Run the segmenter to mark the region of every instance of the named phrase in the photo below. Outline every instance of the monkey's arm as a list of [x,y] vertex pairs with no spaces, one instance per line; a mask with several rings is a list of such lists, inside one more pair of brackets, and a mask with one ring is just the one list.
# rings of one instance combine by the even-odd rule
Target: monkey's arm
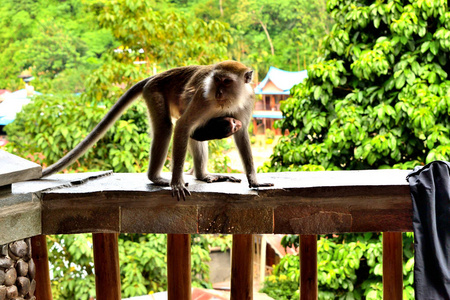
[[198,128],[192,133],[190,137],[195,140],[199,141],[203,141],[217,139],[221,139],[230,136],[242,128],[242,122],[232,117],[220,117],[218,118],[214,118],[210,120],[204,125]]
[[172,168],[172,177],[170,185],[172,189],[172,196],[176,195],[178,200],[183,199],[184,201],[187,195],[191,195],[189,191],[186,187],[183,177],[183,168],[185,160],[187,149],[189,136],[191,128],[188,124],[192,124],[189,120],[186,113],[176,122],[173,139]]
[[250,140],[249,135],[247,130],[242,130],[237,132],[236,132],[234,136],[235,142],[241,157],[241,159],[245,169],[250,188],[265,187],[273,186],[273,183],[258,183],[256,177],[256,172],[254,166],[251,148]]

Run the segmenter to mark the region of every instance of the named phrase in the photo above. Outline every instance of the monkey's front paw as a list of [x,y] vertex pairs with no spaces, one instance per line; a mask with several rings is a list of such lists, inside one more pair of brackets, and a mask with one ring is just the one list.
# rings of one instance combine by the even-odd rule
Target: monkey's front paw
[[217,175],[209,174],[204,177],[205,178],[199,179],[208,183],[217,182],[222,182],[226,181],[235,182],[241,182],[241,179],[236,178],[231,176],[223,175]]
[[249,187],[252,188],[266,187],[270,187],[275,185],[272,183],[262,183],[252,182],[254,183],[249,183]]
[[172,183],[171,185],[172,191],[172,197],[175,197],[175,194],[179,202],[181,197],[184,201],[186,200],[186,196],[191,196],[191,194],[187,188],[186,188],[188,185],[188,183],[185,184],[181,182],[182,183],[175,183],[177,184]]

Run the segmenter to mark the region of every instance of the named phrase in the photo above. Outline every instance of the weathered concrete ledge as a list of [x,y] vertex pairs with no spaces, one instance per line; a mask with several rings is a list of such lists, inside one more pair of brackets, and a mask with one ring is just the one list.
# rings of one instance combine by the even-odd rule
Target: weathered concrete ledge
[[222,233],[237,234],[260,233],[283,233],[312,234],[350,232],[412,231],[412,209],[409,186],[405,179],[409,171],[395,170],[370,170],[366,171],[342,171],[279,173],[258,174],[259,181],[275,183],[275,187],[263,188],[257,190],[249,189],[244,175],[236,174],[244,180],[240,183],[225,182],[209,184],[197,181],[191,176],[185,176],[192,194],[186,201],[178,201],[172,197],[170,189],[153,185],[144,174],[114,174],[104,173],[66,174],[55,175],[45,179],[14,184],[12,190],[15,195],[32,193],[41,204],[42,224],[42,234],[98,232],[149,233]]

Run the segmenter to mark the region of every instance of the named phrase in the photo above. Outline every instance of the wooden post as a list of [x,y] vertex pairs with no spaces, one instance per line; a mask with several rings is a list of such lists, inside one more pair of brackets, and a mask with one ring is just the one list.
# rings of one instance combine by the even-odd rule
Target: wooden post
[[96,285],[96,300],[121,300],[121,287],[118,250],[118,234],[114,233],[93,233],[93,245],[94,261]]
[[190,234],[167,234],[167,257],[168,279],[168,300],[191,300],[192,296],[191,285],[191,238]]
[[318,299],[317,262],[317,235],[300,235],[300,299],[303,300],[314,300]]
[[403,275],[402,271],[403,263],[402,253],[403,249],[402,244],[402,232],[384,232],[383,235],[383,299],[401,300],[403,295]]
[[35,277],[36,285],[35,296],[37,300],[52,300],[51,284],[50,280],[49,271],[48,255],[46,239],[46,235],[39,235],[31,238],[32,256],[34,262],[36,267],[36,273]]
[[250,234],[239,234],[237,235],[233,235],[232,256],[231,277],[231,296],[230,300],[253,300],[253,236]]
[[261,242],[260,249],[261,247],[260,254],[260,274],[259,283],[262,288],[265,279],[266,261],[266,253],[267,241],[265,237],[265,235],[261,235]]

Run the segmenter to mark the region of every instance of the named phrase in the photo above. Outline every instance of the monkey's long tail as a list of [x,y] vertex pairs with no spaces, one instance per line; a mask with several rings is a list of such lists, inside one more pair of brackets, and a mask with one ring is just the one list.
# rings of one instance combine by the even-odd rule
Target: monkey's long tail
[[113,106],[110,110],[89,134],[86,138],[81,141],[76,147],[54,164],[43,170],[42,177],[48,176],[60,171],[73,163],[98,141],[123,113],[126,108],[134,102],[137,97],[141,95],[144,85],[152,78],[150,77],[139,82],[126,91]]

